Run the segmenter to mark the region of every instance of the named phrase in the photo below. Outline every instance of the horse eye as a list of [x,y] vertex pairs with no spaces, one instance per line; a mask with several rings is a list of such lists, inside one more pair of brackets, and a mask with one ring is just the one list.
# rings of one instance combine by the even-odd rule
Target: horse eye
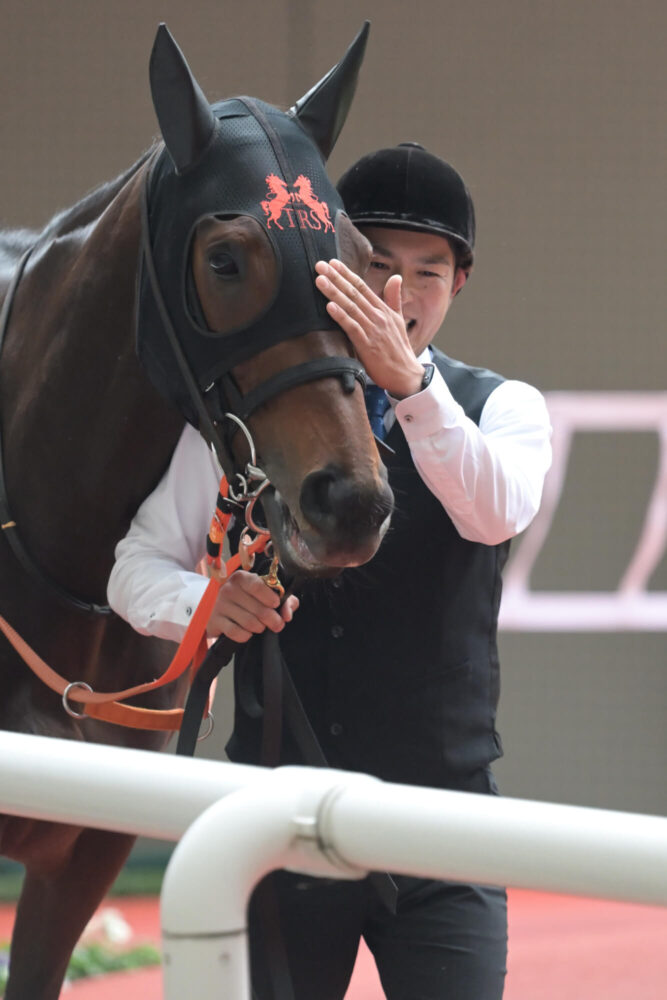
[[225,278],[237,277],[240,272],[238,265],[234,258],[229,252],[221,251],[214,251],[209,254],[208,260],[210,268],[219,276]]

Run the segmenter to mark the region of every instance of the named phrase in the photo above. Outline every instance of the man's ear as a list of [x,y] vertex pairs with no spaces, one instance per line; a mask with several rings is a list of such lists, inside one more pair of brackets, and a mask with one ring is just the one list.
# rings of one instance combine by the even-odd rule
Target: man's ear
[[460,267],[456,269],[453,282],[451,295],[452,299],[459,293],[465,284],[469,276],[467,271]]

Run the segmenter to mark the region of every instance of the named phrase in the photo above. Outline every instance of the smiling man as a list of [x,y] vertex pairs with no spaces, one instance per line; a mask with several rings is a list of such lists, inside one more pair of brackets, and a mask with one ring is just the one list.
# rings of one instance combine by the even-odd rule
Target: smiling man
[[[457,265],[455,253],[447,239],[430,233],[374,227],[361,228],[372,245],[372,258],[363,288],[356,276],[337,261],[318,265],[319,274],[338,288],[339,295],[333,298],[329,311],[344,327],[363,356],[368,370],[378,376],[379,382],[394,397],[400,398],[418,393],[425,373],[417,359],[428,346],[442,324],[454,297],[465,284],[467,273]],[[331,285],[318,279],[319,288],[326,294],[332,291]],[[392,312],[383,311],[379,301],[382,297]],[[338,275],[349,283],[336,281]]]
[[[329,300],[328,311],[348,335],[373,384],[367,389],[370,423],[393,452],[382,451],[397,504],[391,527],[375,559],[302,597],[301,611],[284,633],[285,656],[300,682],[330,764],[366,771],[386,780],[492,794],[497,791],[489,766],[502,752],[495,724],[499,679],[496,633],[502,573],[511,537],[528,526],[538,509],[550,455],[550,424],[542,395],[530,385],[450,359],[431,344],[472,269],[475,228],[474,205],[463,179],[451,166],[413,142],[367,154],[346,172],[338,186],[349,216],[371,243],[372,259],[363,280],[338,260],[317,263],[317,286]],[[396,913],[391,913],[364,882],[329,886],[281,875],[277,881],[290,954],[296,956],[297,996],[342,997],[360,935],[374,954],[387,1000],[500,1000],[503,994],[507,938],[506,899],[502,889],[398,877]]]
[[[412,142],[366,156],[347,171],[338,187],[348,214],[369,240],[370,266],[363,278],[337,260],[318,262],[316,282],[332,316],[349,337],[370,378],[371,425],[386,444],[383,455],[396,504],[391,525],[375,558],[334,578],[314,580],[282,604],[257,575],[239,571],[221,588],[208,631],[243,644],[235,657],[239,691],[261,672],[261,648],[251,639],[268,629],[280,633],[281,649],[323,758],[333,767],[366,772],[388,781],[488,794],[497,792],[489,765],[502,754],[495,723],[499,686],[496,634],[502,572],[511,537],[526,527],[537,511],[550,458],[550,427],[543,396],[527,384],[453,360],[431,343],[472,269],[475,232],[473,203],[463,180],[452,167]],[[387,1000],[499,1000],[503,993],[507,937],[505,894],[501,889],[396,876],[393,906],[382,880],[330,882],[279,871],[272,877],[296,1000],[343,1000],[362,935],[373,952]],[[191,429],[185,431],[166,477],[137,514],[127,538],[119,544],[109,591],[110,603],[140,631],[178,639],[185,629],[179,607],[191,604],[204,585],[194,572],[195,554],[185,555],[181,538],[205,539],[217,478],[205,446]],[[228,753],[233,761],[259,763],[262,721],[238,698]],[[249,907],[253,994],[260,1000],[274,995],[257,895]],[[285,732],[280,763],[304,763],[293,734]]]

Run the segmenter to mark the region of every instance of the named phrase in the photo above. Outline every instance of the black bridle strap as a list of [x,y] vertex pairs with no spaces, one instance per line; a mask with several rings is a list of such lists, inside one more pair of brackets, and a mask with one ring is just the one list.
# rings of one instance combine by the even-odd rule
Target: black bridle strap
[[266,380],[244,395],[240,393],[232,379],[223,378],[224,391],[231,410],[242,420],[246,420],[253,412],[271,398],[299,385],[322,378],[333,377],[340,377],[346,391],[352,391],[356,380],[365,388],[367,377],[363,366],[355,359],[348,357],[324,357],[305,362],[285,370]]
[[20,259],[7,291],[0,316],[0,353],[1,353],[5,335],[7,330],[16,292],[27,262],[33,251],[35,246],[34,244],[28,248]]
[[[0,425],[0,523],[3,533],[15,557],[26,573],[42,587],[47,589],[62,603],[79,611],[92,614],[111,615],[112,611],[109,606],[87,601],[71,593],[57,583],[40,568],[27,550],[19,534],[17,525],[12,516],[9,504],[4,467],[2,440],[2,429]],[[0,315],[0,356],[9,323],[16,293],[27,262],[34,249],[34,244],[24,254],[19,262],[6,295]]]
[[191,399],[197,411],[200,433],[215,450],[222,467],[228,478],[234,476],[234,464],[226,445],[223,441],[209,412],[200,389],[178,339],[163,297],[156,270],[151,245],[148,206],[148,191],[151,173],[148,169],[145,176],[141,194],[141,224],[142,234],[141,238],[143,261],[164,329]]

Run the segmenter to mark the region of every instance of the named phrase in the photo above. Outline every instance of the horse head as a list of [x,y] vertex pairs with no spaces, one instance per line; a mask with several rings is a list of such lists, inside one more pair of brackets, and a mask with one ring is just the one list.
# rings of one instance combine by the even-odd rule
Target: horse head
[[370,260],[370,245],[347,219],[340,198],[323,167],[343,124],[352,98],[366,42],[367,24],[341,61],[287,113],[247,96],[208,103],[169,31],[161,25],[152,52],[150,72],[153,99],[164,142],[153,163],[145,185],[142,265],[139,286],[137,334],[139,355],[153,383],[213,445],[231,482],[248,464],[261,469],[270,484],[262,493],[262,503],[275,546],[286,569],[310,576],[365,562],[374,555],[389,521],[392,498],[365,413],[363,397],[364,374],[345,335],[327,314],[325,299],[314,285],[314,264],[337,255],[360,274]]

